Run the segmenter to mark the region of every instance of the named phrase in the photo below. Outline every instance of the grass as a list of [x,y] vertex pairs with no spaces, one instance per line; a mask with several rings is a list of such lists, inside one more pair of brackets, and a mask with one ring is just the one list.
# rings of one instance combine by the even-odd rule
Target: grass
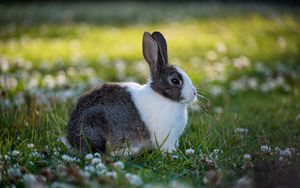
[[[241,187],[242,177],[249,177],[246,183],[263,187],[279,185],[296,186],[298,182],[295,174],[299,173],[300,132],[299,123],[296,118],[300,111],[300,70],[299,59],[300,41],[299,8],[249,4],[186,4],[104,3],[64,4],[0,5],[0,22],[2,26],[0,30],[0,111],[0,185],[21,187],[42,184],[57,186],[75,185],[85,187],[101,185],[108,187],[118,187],[135,186],[125,174],[129,173],[138,175],[144,182],[142,186],[172,187],[181,186]],[[81,93],[105,81],[123,81],[132,80],[142,83],[148,78],[148,67],[142,59],[141,40],[143,32],[158,30],[165,34],[168,42],[170,62],[181,66],[190,76],[204,98],[200,98],[201,110],[196,106],[190,109],[188,126],[180,140],[179,150],[172,155],[165,155],[156,150],[150,153],[144,151],[137,157],[125,158],[102,155],[102,160],[108,172],[115,171],[118,177],[113,179],[107,172],[93,172],[85,167],[92,162],[84,156],[68,151],[58,138],[64,135],[69,113]],[[125,164],[125,169],[120,169],[113,163],[119,160]],[[263,145],[269,146],[273,152],[260,150]],[[74,162],[62,155],[75,157]],[[251,154],[251,160],[244,158],[245,154]],[[283,153],[287,147],[291,155]],[[33,149],[29,144],[34,143]]]

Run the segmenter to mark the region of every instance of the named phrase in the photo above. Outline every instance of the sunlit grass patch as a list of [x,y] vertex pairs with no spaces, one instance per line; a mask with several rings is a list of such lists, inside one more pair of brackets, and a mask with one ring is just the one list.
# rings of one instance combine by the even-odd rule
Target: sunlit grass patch
[[[142,60],[141,43],[141,36],[144,31],[151,31],[158,30],[164,33],[167,37],[169,48],[170,61],[183,67],[195,81],[204,80],[208,78],[214,79],[227,73],[232,73],[231,69],[223,69],[224,62],[233,61],[240,58],[246,58],[253,63],[258,62],[268,63],[272,67],[275,63],[296,64],[299,57],[299,48],[300,40],[298,36],[299,26],[295,17],[291,16],[270,18],[259,15],[249,15],[245,17],[212,18],[197,20],[184,20],[180,22],[173,22],[128,26],[116,26],[80,24],[60,25],[52,24],[34,25],[28,29],[21,26],[7,26],[12,28],[3,31],[0,49],[1,54],[5,57],[14,60],[20,58],[31,65],[36,68],[46,66],[51,67],[54,62],[59,62],[68,66],[73,65],[84,64],[94,68],[98,74],[100,79],[111,79],[112,70],[107,74],[102,71],[103,69],[110,70],[102,64],[114,67],[113,61],[124,60],[126,76],[141,78],[141,75],[135,75],[130,66],[135,67],[136,60]],[[9,36],[20,30],[23,31],[15,38]],[[143,74],[144,79],[147,74]],[[8,31],[12,33],[7,35]]]
[[[138,26],[114,26],[79,24],[63,25],[38,25],[24,30],[18,38],[5,37],[5,30],[2,38],[1,53],[9,57],[22,57],[37,63],[45,59],[50,60],[62,59],[68,62],[73,59],[80,58],[87,60],[97,60],[101,57],[112,59],[120,58],[129,60],[138,59],[142,59],[141,52],[141,36],[144,31],[151,31],[158,30],[162,32],[167,36],[170,52],[170,57],[188,60],[192,57],[196,56],[213,60],[224,56],[235,57],[241,54],[251,57],[254,60],[268,61],[273,60],[281,56],[297,55],[299,48],[299,38],[298,36],[299,26],[296,19],[292,17],[280,17],[278,23],[271,19],[257,15],[240,18],[223,18],[200,20],[188,20],[180,22],[173,22],[161,24],[149,24]],[[14,34],[16,29],[13,25],[8,27],[12,27],[10,32]],[[217,54],[207,53],[210,51],[214,52]]]

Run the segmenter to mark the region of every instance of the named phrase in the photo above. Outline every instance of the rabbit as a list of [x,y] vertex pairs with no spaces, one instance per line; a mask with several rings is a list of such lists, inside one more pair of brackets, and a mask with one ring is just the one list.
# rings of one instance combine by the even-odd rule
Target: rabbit
[[144,32],[142,45],[144,58],[149,65],[150,69],[150,78],[146,84],[142,85],[133,82],[107,83],[85,94],[79,98],[77,104],[71,113],[68,123],[68,131],[67,140],[72,147],[80,152],[96,151],[105,152],[109,152],[113,155],[133,155],[138,153],[143,149],[150,150],[158,148],[166,152],[173,152],[178,147],[178,140],[186,127],[188,116],[187,109],[187,105],[196,99],[197,94],[196,90],[187,74],[183,70],[176,66],[168,63],[167,43],[164,37],[161,33],[156,31],[151,34],[148,32]]

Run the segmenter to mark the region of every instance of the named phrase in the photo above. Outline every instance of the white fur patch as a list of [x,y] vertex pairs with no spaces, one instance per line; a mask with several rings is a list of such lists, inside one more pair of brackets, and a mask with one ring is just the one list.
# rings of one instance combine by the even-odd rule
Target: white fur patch
[[162,96],[157,93],[151,88],[149,83],[145,85],[140,85],[136,83],[124,83],[123,85],[127,86],[127,90],[131,93],[133,101],[135,104],[139,112],[142,119],[146,125],[150,133],[151,139],[151,148],[156,148],[160,145],[162,150],[171,152],[169,151],[175,150],[177,145],[177,141],[183,132],[187,122],[187,104],[175,102]]
[[181,74],[183,78],[183,87],[181,93],[181,94],[184,99],[181,101],[179,102],[184,103],[188,103],[192,101],[196,98],[196,90],[192,83],[192,82],[188,76],[183,70],[178,67],[176,67],[177,72]]

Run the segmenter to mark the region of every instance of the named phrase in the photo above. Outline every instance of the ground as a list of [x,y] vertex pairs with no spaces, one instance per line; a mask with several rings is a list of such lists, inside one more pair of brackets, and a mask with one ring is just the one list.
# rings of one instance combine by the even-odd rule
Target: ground
[[[299,185],[300,123],[300,34],[300,12],[298,7],[291,7],[257,4],[188,4],[110,3],[101,4],[93,3],[53,4],[0,5],[0,130],[0,186],[30,187],[40,185],[49,185],[53,187],[72,186],[92,187],[102,185],[108,187],[129,187],[133,186],[150,187],[197,187],[201,186],[238,187],[271,187],[282,185],[291,187]],[[181,67],[189,74],[200,95],[197,103],[189,107],[189,120],[177,151],[172,154],[164,154],[157,150],[150,152],[143,152],[138,156],[130,158],[113,157],[102,154],[81,155],[67,150],[59,138],[65,135],[66,125],[71,110],[80,94],[106,81],[135,81],[141,83],[145,82],[149,75],[147,65],[142,58],[141,43],[143,31],[161,31],[167,38],[169,50],[169,62]]]

